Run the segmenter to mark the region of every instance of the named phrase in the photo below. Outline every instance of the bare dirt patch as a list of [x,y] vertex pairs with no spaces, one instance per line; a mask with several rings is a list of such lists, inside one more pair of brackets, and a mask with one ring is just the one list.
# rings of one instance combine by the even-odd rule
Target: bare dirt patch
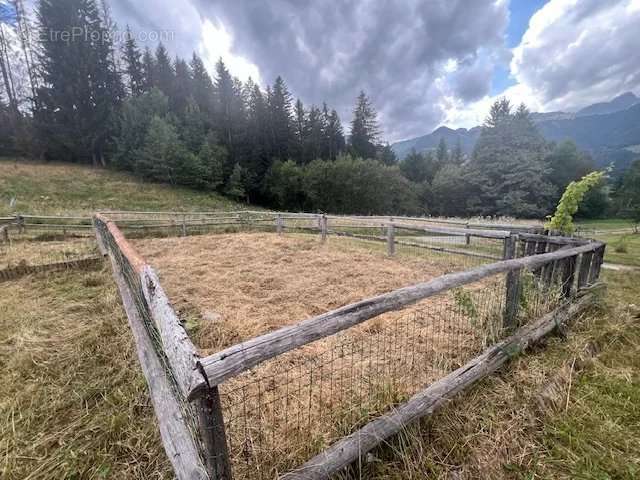
[[245,233],[239,234],[194,236],[183,238],[151,239],[135,241],[136,247],[145,259],[158,270],[164,288],[183,318],[197,317],[198,326],[195,341],[205,354],[235,343],[358,300],[421,281],[426,281],[445,272],[443,267],[418,258],[387,258],[382,251],[368,250],[348,239],[333,239],[325,245],[320,244],[317,237],[293,236],[282,236],[266,233]]

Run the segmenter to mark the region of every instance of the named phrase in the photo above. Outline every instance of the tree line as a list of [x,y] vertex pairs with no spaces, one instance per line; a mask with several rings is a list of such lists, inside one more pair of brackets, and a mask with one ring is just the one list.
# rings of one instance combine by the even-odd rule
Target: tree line
[[[15,101],[0,103],[0,136],[0,154],[28,153],[52,160],[78,162],[121,169],[145,179],[218,192],[232,198],[281,209],[372,214],[497,215],[540,218],[551,212],[566,185],[593,169],[591,159],[571,142],[550,144],[540,135],[523,105],[514,110],[504,98],[493,104],[473,153],[465,156],[459,144],[450,148],[443,140],[434,152],[413,152],[399,162],[388,144],[383,143],[375,109],[364,91],[356,98],[347,136],[336,110],[326,104],[305,106],[300,99],[295,100],[281,76],[264,88],[249,79],[244,83],[232,75],[221,58],[211,75],[196,52],[188,59],[170,56],[162,42],[153,50],[141,49],[127,27],[122,45],[116,46],[111,39],[114,26],[107,3],[94,0],[39,0],[36,9],[37,44],[34,49],[36,79],[31,79],[30,108],[18,108]],[[610,186],[603,185],[589,195],[581,213],[592,217],[612,208]],[[59,32],[83,32],[64,37]]]

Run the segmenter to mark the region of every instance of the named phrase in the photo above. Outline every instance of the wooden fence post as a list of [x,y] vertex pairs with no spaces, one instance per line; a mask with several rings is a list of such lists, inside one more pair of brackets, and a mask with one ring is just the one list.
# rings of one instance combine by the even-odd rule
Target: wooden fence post
[[592,261],[593,257],[593,252],[587,252],[582,254],[579,266],[578,283],[578,289],[584,288],[588,285],[591,266]]
[[566,258],[562,263],[563,264],[562,277],[562,293],[563,297],[568,298],[572,295],[577,260],[576,256]]
[[320,221],[321,223],[321,242],[324,243],[326,242],[327,234],[327,218],[325,214],[322,214]]
[[[515,327],[515,321],[517,316],[519,301],[519,294],[521,269],[509,271],[506,276],[506,293],[504,317],[503,322],[503,326],[508,329]],[[504,252],[503,256],[505,260],[511,259],[515,258],[518,236],[513,234],[504,239]]]
[[[470,234],[466,234],[465,237],[465,243],[466,245],[470,245],[470,238],[471,238]],[[469,223],[467,222],[465,226],[466,229],[469,229],[470,227]]]
[[282,234],[284,224],[283,219],[281,214],[278,214],[276,218],[276,231],[278,234]]
[[182,236],[187,236],[186,218],[186,215],[183,215],[182,218]]
[[589,283],[594,283],[599,277],[600,271],[604,258],[605,248],[605,244],[596,250],[595,250],[590,272]]
[[395,226],[391,223],[389,223],[387,227],[387,252],[389,256],[394,256],[395,254]]
[[211,476],[212,480],[232,480],[232,471],[228,448],[223,415],[218,388],[219,387],[215,386],[207,389],[195,402],[197,411],[202,443],[205,451],[206,461],[207,468]]

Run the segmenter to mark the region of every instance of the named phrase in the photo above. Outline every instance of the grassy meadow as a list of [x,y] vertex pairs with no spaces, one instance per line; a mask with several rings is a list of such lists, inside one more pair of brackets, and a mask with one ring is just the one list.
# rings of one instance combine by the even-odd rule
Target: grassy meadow
[[[430,478],[455,479],[640,479],[640,271],[603,271],[609,289],[598,307],[576,321],[565,338],[556,336],[470,390],[431,419],[408,429],[369,456],[360,471],[343,477],[393,480]],[[172,479],[172,472],[161,445],[154,415],[119,296],[111,277],[110,266],[108,262],[94,270],[35,275],[0,284],[0,384],[0,479]],[[124,174],[75,166],[0,160],[0,215],[16,212],[47,214],[88,214],[97,209],[178,210],[235,209],[239,205],[215,195],[167,186],[141,183]],[[606,261],[640,266],[640,235],[605,233],[598,237],[609,241]],[[616,230],[626,223],[616,220],[589,223],[589,228]]]

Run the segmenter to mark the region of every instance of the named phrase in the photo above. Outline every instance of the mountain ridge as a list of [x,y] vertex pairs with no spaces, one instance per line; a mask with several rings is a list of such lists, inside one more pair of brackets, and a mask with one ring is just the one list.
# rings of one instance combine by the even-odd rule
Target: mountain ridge
[[[591,153],[597,166],[604,166],[611,162],[615,163],[615,169],[625,168],[635,154],[632,147],[640,144],[640,98],[632,92],[626,92],[609,101],[592,104],[575,112],[535,112],[530,115],[545,138],[550,141],[572,140],[581,148]],[[390,146],[401,160],[413,149],[419,152],[435,149],[443,137],[450,149],[460,142],[463,152],[470,155],[481,132],[481,126],[453,129],[446,126],[441,126],[428,134],[397,142]]]

